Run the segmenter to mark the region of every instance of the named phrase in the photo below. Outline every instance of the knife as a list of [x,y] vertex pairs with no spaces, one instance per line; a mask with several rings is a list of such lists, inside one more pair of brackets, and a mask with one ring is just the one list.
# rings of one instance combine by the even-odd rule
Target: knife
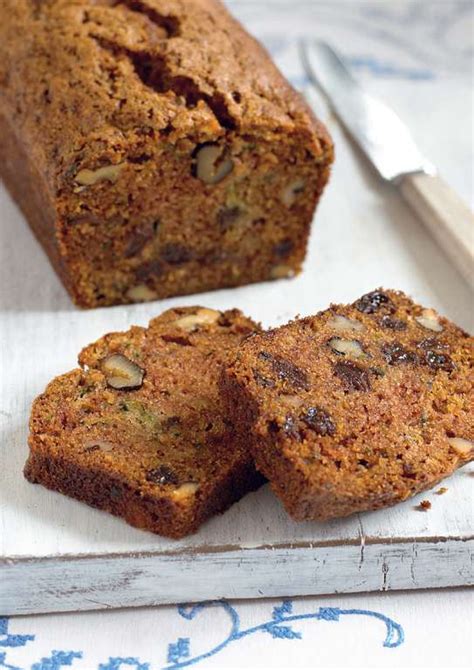
[[451,261],[471,286],[474,278],[474,215],[464,202],[437,174],[433,165],[423,157],[406,127],[396,114],[381,101],[365,92],[352,76],[343,61],[328,44],[318,41],[302,41],[301,46],[302,60],[310,81],[323,91],[339,119],[383,179],[395,184],[403,197],[422,221]]

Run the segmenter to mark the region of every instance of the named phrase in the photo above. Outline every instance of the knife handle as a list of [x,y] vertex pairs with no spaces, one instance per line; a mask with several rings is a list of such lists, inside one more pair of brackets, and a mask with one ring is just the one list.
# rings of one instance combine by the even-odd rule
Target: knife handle
[[430,233],[468,283],[472,288],[474,276],[474,215],[462,199],[438,176],[432,176],[422,173],[404,175],[398,185],[404,198],[422,221]]

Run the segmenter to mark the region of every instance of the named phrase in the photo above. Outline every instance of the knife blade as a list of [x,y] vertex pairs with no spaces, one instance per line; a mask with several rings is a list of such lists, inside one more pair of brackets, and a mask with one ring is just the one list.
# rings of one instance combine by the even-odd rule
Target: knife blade
[[316,41],[302,43],[302,58],[307,73],[311,81],[323,90],[344,126],[361,148],[383,178],[390,181],[395,181],[405,174],[420,172],[435,174],[435,168],[419,151],[409,131],[399,118],[386,104],[364,91],[353,77],[340,57],[327,43]]
[[468,283],[474,286],[474,217],[468,206],[437,174],[435,167],[424,157],[417,147],[407,127],[390,107],[365,91],[352,76],[343,61],[327,43],[318,41],[304,41],[300,43],[302,61],[310,81],[324,93],[340,121],[384,180],[390,181],[399,187],[401,194],[425,225],[427,229]]

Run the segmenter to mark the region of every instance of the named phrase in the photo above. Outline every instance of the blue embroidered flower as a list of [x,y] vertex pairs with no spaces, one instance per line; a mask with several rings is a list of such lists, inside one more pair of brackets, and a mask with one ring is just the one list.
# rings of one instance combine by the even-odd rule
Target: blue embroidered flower
[[168,652],[167,659],[168,663],[178,663],[184,659],[189,658],[190,654],[190,642],[189,638],[178,638],[177,643],[170,643],[168,647]]
[[0,617],[0,647],[16,647],[25,646],[27,642],[35,639],[35,635],[15,635],[9,634],[8,630],[9,624],[9,619],[6,617]]
[[134,670],[149,670],[150,668],[149,663],[141,663],[138,658],[134,657],[109,657],[109,662],[106,664],[101,664],[98,666],[98,670],[121,670],[123,666],[133,666]]
[[58,670],[65,666],[71,666],[75,658],[82,658],[82,652],[67,651],[59,651],[53,650],[50,658],[42,658],[39,662],[32,665],[30,670]]
[[318,614],[318,618],[322,620],[329,621],[339,621],[340,609],[336,608],[327,607],[325,608],[319,608]]
[[292,601],[287,599],[282,602],[281,606],[275,606],[272,613],[272,618],[277,621],[283,620],[285,614],[292,614]]
[[267,626],[265,630],[271,634],[273,638],[290,639],[301,639],[302,637],[301,633],[293,631],[291,627],[285,626],[275,625]]
[[[400,624],[380,613],[371,610],[324,607],[302,614],[294,614],[292,601],[286,599],[272,609],[272,618],[249,628],[241,628],[240,618],[236,608],[226,601],[205,602],[194,605],[179,605],[178,610],[179,615],[188,621],[192,621],[204,610],[210,608],[220,609],[227,617],[230,626],[227,634],[218,644],[202,654],[192,657],[189,637],[179,637],[177,641],[168,645],[167,654],[167,670],[176,670],[198,664],[202,661],[219,653],[230,644],[257,633],[268,633],[275,639],[288,640],[302,639],[302,634],[294,630],[290,624],[301,621],[312,621],[340,622],[343,616],[364,616],[383,622],[386,628],[386,633],[383,645],[389,648],[397,647],[404,642],[404,631]],[[50,657],[45,657],[31,666],[30,670],[59,670],[66,666],[71,666],[76,659],[82,658],[82,653],[74,651],[59,651],[53,650]],[[133,657],[110,657],[108,663],[100,664],[96,670],[125,670],[125,666],[137,670],[150,670],[150,664]],[[0,618],[0,647],[20,647],[35,639],[35,635],[13,635],[8,632],[8,618]],[[0,652],[0,670],[24,670],[8,663],[5,652]]]

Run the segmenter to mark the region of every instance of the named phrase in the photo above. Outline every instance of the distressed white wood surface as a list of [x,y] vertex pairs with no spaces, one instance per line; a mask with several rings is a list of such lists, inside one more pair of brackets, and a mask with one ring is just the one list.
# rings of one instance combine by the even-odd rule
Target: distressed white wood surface
[[[0,354],[1,374],[0,417],[2,429],[0,448],[0,614],[127,606],[218,597],[254,597],[472,584],[473,515],[472,466],[465,467],[447,482],[448,492],[441,497],[428,493],[391,509],[322,524],[292,522],[266,487],[247,497],[225,514],[208,522],[195,536],[176,542],[133,529],[120,520],[24,481],[21,470],[27,454],[27,423],[30,403],[52,377],[75,366],[78,350],[107,331],[128,328],[132,323],[143,324],[166,307],[198,303],[217,308],[239,307],[266,325],[281,323],[298,313],[309,314],[334,301],[348,301],[379,285],[406,290],[419,301],[436,308],[472,332],[474,321],[472,293],[392,187],[380,183],[325,110],[321,109],[337,144],[337,160],[332,180],[320,206],[303,275],[292,281],[272,283],[141,305],[82,312],[74,309],[17,209],[0,186]],[[417,81],[390,92],[390,102],[411,127],[421,146],[465,199],[473,201],[468,172],[469,148],[464,140],[470,133],[470,106],[459,104],[464,86],[437,88],[426,82],[423,95],[432,101],[429,119],[423,110]],[[433,508],[427,513],[414,510],[422,498],[430,498]],[[383,83],[374,91],[383,95]]]

